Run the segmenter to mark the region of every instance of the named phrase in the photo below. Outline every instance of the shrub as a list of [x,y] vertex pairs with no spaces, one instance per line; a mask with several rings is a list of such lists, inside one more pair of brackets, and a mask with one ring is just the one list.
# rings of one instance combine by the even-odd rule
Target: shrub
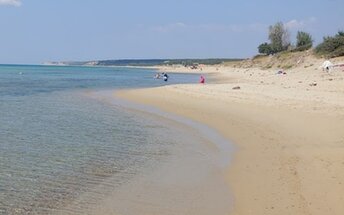
[[264,44],[259,45],[258,49],[259,53],[269,55],[273,53],[272,47],[271,45],[267,43],[262,43]]
[[311,35],[308,33],[302,31],[298,31],[297,36],[296,49],[295,47],[294,51],[302,51],[310,49],[313,45],[313,41]]
[[324,55],[328,57],[333,57],[344,56],[344,33],[343,31],[339,31],[335,36],[331,37],[329,36],[324,38],[323,42],[317,46],[315,50],[317,54],[322,55]]

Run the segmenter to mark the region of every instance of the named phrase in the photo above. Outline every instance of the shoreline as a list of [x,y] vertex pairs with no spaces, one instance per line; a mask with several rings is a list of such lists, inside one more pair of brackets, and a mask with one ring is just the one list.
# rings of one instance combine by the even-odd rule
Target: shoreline
[[[344,75],[339,72],[330,76],[317,71],[316,66],[305,69],[298,68],[289,71],[287,76],[278,76],[270,71],[265,71],[257,69],[243,69],[224,66],[220,68],[216,67],[206,67],[202,72],[214,74],[215,83],[203,85],[194,84],[188,85],[177,85],[147,89],[121,91],[117,96],[132,101],[159,108],[164,111],[179,115],[207,125],[216,130],[225,137],[233,142],[237,148],[229,168],[226,173],[227,183],[234,195],[234,208],[230,214],[344,214],[344,208],[342,204],[344,200],[344,174],[341,170],[344,166],[342,159],[344,152],[342,145],[344,141],[344,98],[343,89],[340,85]],[[310,87],[307,83],[316,80],[319,87]],[[241,86],[241,90],[231,90],[236,85]]]
[[[174,141],[179,143],[170,144],[170,154],[165,157],[153,166],[148,166],[137,176],[126,183],[104,199],[94,208],[90,209],[91,214],[174,214],[189,214],[206,215],[214,213],[217,214],[225,214],[232,206],[232,197],[227,186],[224,175],[230,161],[226,155],[233,152],[231,145],[228,141],[211,128],[175,114],[165,112],[150,106],[124,100],[116,96],[112,90],[98,91],[86,95],[95,99],[100,100],[108,105],[117,107],[153,122],[157,122],[162,127],[168,128],[168,134],[156,134],[160,136],[172,136]],[[217,143],[216,147],[213,142]]]

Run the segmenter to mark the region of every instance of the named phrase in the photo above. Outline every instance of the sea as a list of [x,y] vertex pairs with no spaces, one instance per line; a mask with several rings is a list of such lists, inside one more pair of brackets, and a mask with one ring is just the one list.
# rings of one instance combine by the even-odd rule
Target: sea
[[125,215],[144,214],[211,214],[223,214],[228,211],[230,194],[221,178],[222,173],[216,158],[219,150],[211,142],[211,129],[204,133],[198,128],[171,116],[155,113],[153,107],[150,112],[135,104],[129,104],[113,95],[117,90],[132,89],[178,84],[196,83],[200,76],[191,74],[171,74],[167,82],[153,78],[157,71],[150,69],[119,67],[36,66],[28,65],[0,65],[0,214],[121,214]]

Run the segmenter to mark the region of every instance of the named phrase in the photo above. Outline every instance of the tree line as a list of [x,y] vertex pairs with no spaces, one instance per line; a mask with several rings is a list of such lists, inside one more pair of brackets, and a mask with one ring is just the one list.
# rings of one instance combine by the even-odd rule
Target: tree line
[[[285,51],[289,51],[293,52],[309,50],[313,47],[313,40],[311,34],[303,31],[298,31],[296,38],[296,44],[292,45],[290,41],[290,35],[288,30],[285,25],[281,22],[277,22],[275,25],[269,26],[268,33],[268,38],[270,42],[263,43],[258,46],[258,50],[260,54],[270,55]],[[334,36],[324,37],[323,42],[318,45],[315,49],[315,53],[328,57],[333,57],[344,56],[344,31],[340,31]]]

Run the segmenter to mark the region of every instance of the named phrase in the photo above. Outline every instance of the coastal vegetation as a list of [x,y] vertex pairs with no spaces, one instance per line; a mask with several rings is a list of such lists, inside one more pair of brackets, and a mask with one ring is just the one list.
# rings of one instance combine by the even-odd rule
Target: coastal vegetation
[[262,44],[258,47],[259,53],[268,55],[278,53],[287,50],[290,45],[290,35],[287,29],[282,22],[279,22],[269,27],[269,33],[268,37],[270,41],[270,43],[264,43]]
[[274,25],[269,27],[269,39],[271,42],[271,47],[273,52],[276,53],[287,50],[290,44],[290,35],[287,29],[282,22],[279,22]]
[[[266,42],[263,43],[258,46],[258,52],[263,55],[274,55],[279,53],[290,52],[300,52],[308,50],[313,47],[313,40],[311,34],[303,31],[298,31],[296,38],[296,44],[291,46],[290,39],[290,35],[285,25],[281,22],[277,22],[276,24],[269,27],[269,34],[268,36],[270,43]],[[327,36],[323,38],[323,42],[318,45],[314,50],[317,55],[328,58],[332,58],[337,57],[344,56],[344,31],[339,31],[336,35],[332,36]]]
[[309,33],[301,31],[298,31],[296,39],[296,48],[292,49],[292,51],[304,51],[309,49],[312,48],[313,44],[313,40],[311,35]]
[[330,58],[342,56],[344,56],[344,31],[340,31],[334,36],[328,36],[323,38],[323,42],[320,44],[315,48],[315,51],[318,55],[323,56]]
[[260,54],[269,55],[278,53],[286,51],[296,52],[299,51],[304,51],[310,49],[313,45],[313,41],[312,37],[309,33],[301,31],[300,30],[297,34],[296,40],[296,46],[292,46],[290,40],[290,34],[288,30],[285,25],[281,22],[277,22],[276,24],[269,27],[269,33],[268,37],[270,41],[270,43],[264,42],[266,43],[263,43],[258,46],[258,50]]

